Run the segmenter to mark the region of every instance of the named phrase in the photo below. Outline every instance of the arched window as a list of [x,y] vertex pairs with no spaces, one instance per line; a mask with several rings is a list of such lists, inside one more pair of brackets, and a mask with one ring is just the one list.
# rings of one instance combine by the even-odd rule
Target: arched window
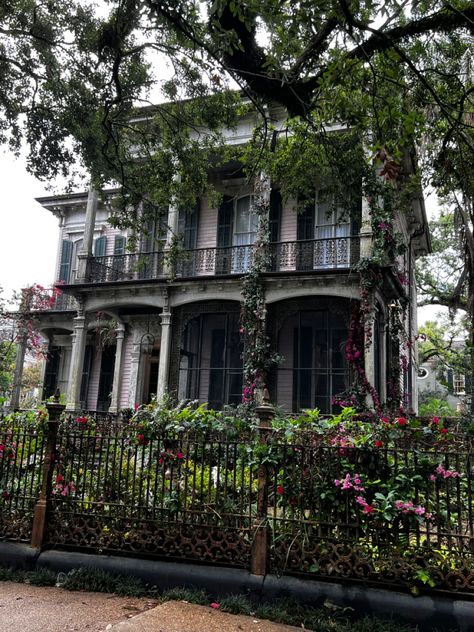
[[210,408],[221,408],[226,404],[241,404],[243,381],[243,364],[242,357],[243,347],[239,330],[239,313],[205,313],[190,319],[185,327],[181,343],[180,356],[178,393],[180,399],[196,399],[203,402],[208,402]]
[[285,318],[278,335],[278,352],[284,359],[277,369],[275,394],[278,405],[287,410],[299,411],[306,408],[317,408],[325,414],[334,411],[333,399],[349,387],[349,369],[345,357],[345,345],[347,337],[347,324],[342,315],[328,309],[320,310],[301,310]]

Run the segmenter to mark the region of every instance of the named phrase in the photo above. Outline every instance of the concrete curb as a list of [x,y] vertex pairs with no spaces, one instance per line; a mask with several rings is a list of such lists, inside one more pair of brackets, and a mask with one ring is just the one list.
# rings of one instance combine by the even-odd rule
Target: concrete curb
[[472,632],[474,628],[474,602],[453,597],[429,596],[413,597],[407,593],[365,586],[301,579],[289,576],[268,575],[264,578],[250,574],[247,570],[183,563],[145,560],[141,559],[53,550],[38,551],[26,545],[0,542],[0,564],[20,569],[46,568],[56,572],[67,572],[75,568],[86,567],[138,577],[149,584],[163,590],[175,587],[201,588],[214,595],[243,594],[252,598],[270,601],[281,597],[291,597],[315,607],[320,607],[327,601],[344,608],[353,608],[358,615],[377,615],[394,618],[395,622],[417,624],[422,632],[430,632],[443,629],[460,632]]

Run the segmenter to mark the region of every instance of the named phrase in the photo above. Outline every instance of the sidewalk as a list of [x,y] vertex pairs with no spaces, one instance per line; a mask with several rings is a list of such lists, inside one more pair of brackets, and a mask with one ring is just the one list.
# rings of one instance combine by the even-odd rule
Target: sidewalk
[[157,602],[146,598],[119,597],[107,594],[83,592],[71,592],[60,588],[42,587],[16,583],[0,582],[0,632],[120,632],[295,632],[301,629],[243,616],[230,615],[206,606],[198,606],[183,602],[167,602],[157,606]]

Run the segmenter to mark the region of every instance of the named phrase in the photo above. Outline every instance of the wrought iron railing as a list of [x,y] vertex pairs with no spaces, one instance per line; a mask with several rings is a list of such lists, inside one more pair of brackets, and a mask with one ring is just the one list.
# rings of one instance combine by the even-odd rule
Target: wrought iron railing
[[[268,247],[268,272],[305,272],[341,269],[348,269],[360,259],[359,237],[338,237],[312,240],[270,243]],[[240,275],[248,271],[254,263],[254,245],[237,246],[202,248],[184,251],[176,264],[174,273],[177,278],[190,278],[204,276]],[[165,278],[164,251],[147,253],[93,257],[88,260],[86,280],[92,283],[155,279]]]
[[349,268],[359,261],[360,253],[359,237],[343,237],[270,243],[270,268],[273,272],[296,271],[314,271]]
[[77,310],[78,305],[77,300],[72,296],[64,293],[60,293],[55,299],[54,304],[50,308],[50,310],[55,311],[72,311]]
[[163,251],[156,251],[154,252],[140,253],[94,257],[89,258],[87,263],[86,278],[86,282],[101,283],[134,280],[138,280],[157,279],[165,277],[164,264],[164,255]]

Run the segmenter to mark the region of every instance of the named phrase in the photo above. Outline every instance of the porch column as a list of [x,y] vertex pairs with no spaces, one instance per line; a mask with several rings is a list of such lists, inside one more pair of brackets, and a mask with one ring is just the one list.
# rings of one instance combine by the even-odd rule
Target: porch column
[[86,319],[83,310],[78,310],[77,315],[74,319],[72,339],[72,349],[69,374],[67,403],[66,410],[78,410],[80,407],[80,393],[84,360],[86,341],[87,336]]
[[78,265],[78,282],[85,282],[86,278],[87,258],[92,256],[92,250],[96,215],[98,199],[98,193],[92,188],[89,189],[88,196],[85,221],[82,248],[78,255],[79,264]]
[[365,198],[362,198],[362,206],[360,236],[360,259],[372,256],[372,230],[369,201]]
[[109,408],[109,412],[114,413],[118,413],[118,406],[120,391],[120,387],[121,377],[123,345],[125,332],[125,327],[123,323],[118,323],[116,330],[116,350],[114,370],[112,392],[111,399],[111,403]]
[[141,396],[142,389],[139,381],[140,377],[140,344],[134,341],[133,349],[131,356],[130,381],[130,386],[128,404],[130,408],[134,408],[135,404],[141,404],[142,401]]
[[165,252],[165,260],[164,271],[167,276],[173,277],[175,273],[174,266],[169,260],[168,257],[176,238],[178,234],[179,220],[179,208],[173,203],[169,205],[167,223],[167,236],[164,250]]
[[20,406],[20,400],[22,380],[27,343],[27,334],[24,330],[20,335],[17,343],[14,374],[13,377],[13,384],[10,402],[10,407],[17,410]]
[[161,327],[161,339],[159,363],[158,373],[157,400],[160,400],[168,392],[168,380],[170,361],[171,335],[171,311],[165,311],[160,315]]

